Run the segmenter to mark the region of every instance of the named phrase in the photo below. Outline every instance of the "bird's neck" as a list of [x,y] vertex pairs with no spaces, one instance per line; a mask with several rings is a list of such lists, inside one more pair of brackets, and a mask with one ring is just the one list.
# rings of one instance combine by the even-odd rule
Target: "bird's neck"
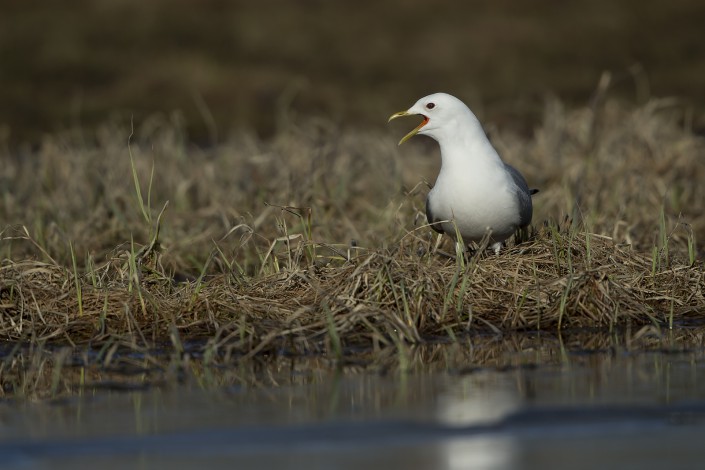
[[485,166],[501,166],[502,162],[496,151],[487,138],[479,122],[475,119],[468,119],[467,122],[458,122],[453,126],[448,126],[447,132],[438,136],[437,140],[441,149],[442,163],[442,171],[463,172],[470,171],[474,168]]

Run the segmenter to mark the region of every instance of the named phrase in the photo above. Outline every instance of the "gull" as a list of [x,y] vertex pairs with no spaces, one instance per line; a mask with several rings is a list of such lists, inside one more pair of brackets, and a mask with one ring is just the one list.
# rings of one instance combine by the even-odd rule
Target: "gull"
[[505,241],[518,230],[527,228],[531,222],[533,210],[531,196],[539,190],[530,190],[525,179],[519,171],[502,160],[488,139],[478,119],[460,99],[445,93],[435,93],[419,99],[410,109],[392,115],[388,121],[404,116],[422,115],[423,121],[400,140],[399,146],[417,134],[429,136],[438,142],[441,152],[441,168],[437,179],[426,200],[426,214],[429,224],[436,232],[449,234],[457,243],[481,242],[487,236],[491,247],[498,254]]

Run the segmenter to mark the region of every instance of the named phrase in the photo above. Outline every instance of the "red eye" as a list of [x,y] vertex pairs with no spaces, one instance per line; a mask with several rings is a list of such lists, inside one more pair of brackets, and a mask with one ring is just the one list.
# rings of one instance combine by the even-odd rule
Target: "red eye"
[[431,108],[432,110],[435,106],[435,103],[431,102],[426,105],[426,108],[430,110]]

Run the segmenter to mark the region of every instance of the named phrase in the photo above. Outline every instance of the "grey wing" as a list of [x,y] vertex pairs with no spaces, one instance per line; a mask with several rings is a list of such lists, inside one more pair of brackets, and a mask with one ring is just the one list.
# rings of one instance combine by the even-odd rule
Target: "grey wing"
[[528,226],[531,222],[533,210],[531,196],[538,190],[530,190],[526,181],[522,174],[516,169],[510,165],[505,163],[505,167],[511,176],[516,186],[516,195],[519,205],[520,225],[521,227]]
[[444,233],[441,224],[437,223],[434,217],[430,208],[430,200],[429,195],[426,199],[426,214],[427,220],[430,225],[432,229],[439,233]]

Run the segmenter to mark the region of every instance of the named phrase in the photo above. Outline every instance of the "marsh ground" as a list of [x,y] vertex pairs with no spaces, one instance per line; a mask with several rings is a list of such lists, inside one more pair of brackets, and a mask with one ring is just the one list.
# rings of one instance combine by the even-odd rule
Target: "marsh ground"
[[[547,104],[543,123],[530,138],[501,130],[492,131],[493,141],[507,161],[522,169],[532,186],[539,187],[531,239],[511,246],[499,256],[446,257],[435,251],[435,236],[423,219],[423,204],[438,161],[433,145],[421,140],[399,150],[392,132],[351,131],[317,120],[292,125],[268,141],[247,133],[225,145],[204,149],[189,145],[175,124],[153,119],[134,130],[107,126],[95,134],[98,143],[86,143],[74,134],[45,139],[40,150],[26,155],[6,154],[3,178],[2,286],[3,333],[9,339],[52,339],[77,343],[120,337],[140,342],[208,336],[216,349],[223,346],[251,354],[278,347],[285,338],[298,353],[323,348],[340,354],[345,346],[402,341],[417,342],[436,335],[448,337],[477,329],[548,329],[582,326],[616,327],[629,323],[665,325],[702,318],[704,300],[701,238],[705,228],[702,141],[680,122],[684,109],[669,100],[653,100],[640,107],[599,100],[592,106],[569,110],[556,100]],[[452,243],[440,248],[453,254]]]
[[[536,3],[496,2],[491,5],[411,2],[279,4],[271,9],[262,2],[141,2],[117,1],[8,6],[1,22],[0,121],[3,125],[0,176],[0,335],[20,345],[98,346],[106,354],[166,345],[181,353],[190,340],[198,340],[201,355],[218,361],[267,353],[344,355],[484,332],[595,327],[614,329],[632,327],[660,336],[672,326],[701,321],[705,307],[702,241],[705,237],[705,170],[700,78],[703,68],[701,3],[611,2]],[[439,166],[436,144],[420,138],[400,149],[395,144],[408,129],[384,124],[387,115],[440,88],[462,97],[479,113],[497,150],[538,188],[532,237],[497,256],[449,257],[439,255],[423,214],[424,198]],[[3,371],[12,370],[17,351],[11,345]],[[19,381],[13,370],[4,381],[13,389]],[[440,248],[454,254],[448,242]]]

